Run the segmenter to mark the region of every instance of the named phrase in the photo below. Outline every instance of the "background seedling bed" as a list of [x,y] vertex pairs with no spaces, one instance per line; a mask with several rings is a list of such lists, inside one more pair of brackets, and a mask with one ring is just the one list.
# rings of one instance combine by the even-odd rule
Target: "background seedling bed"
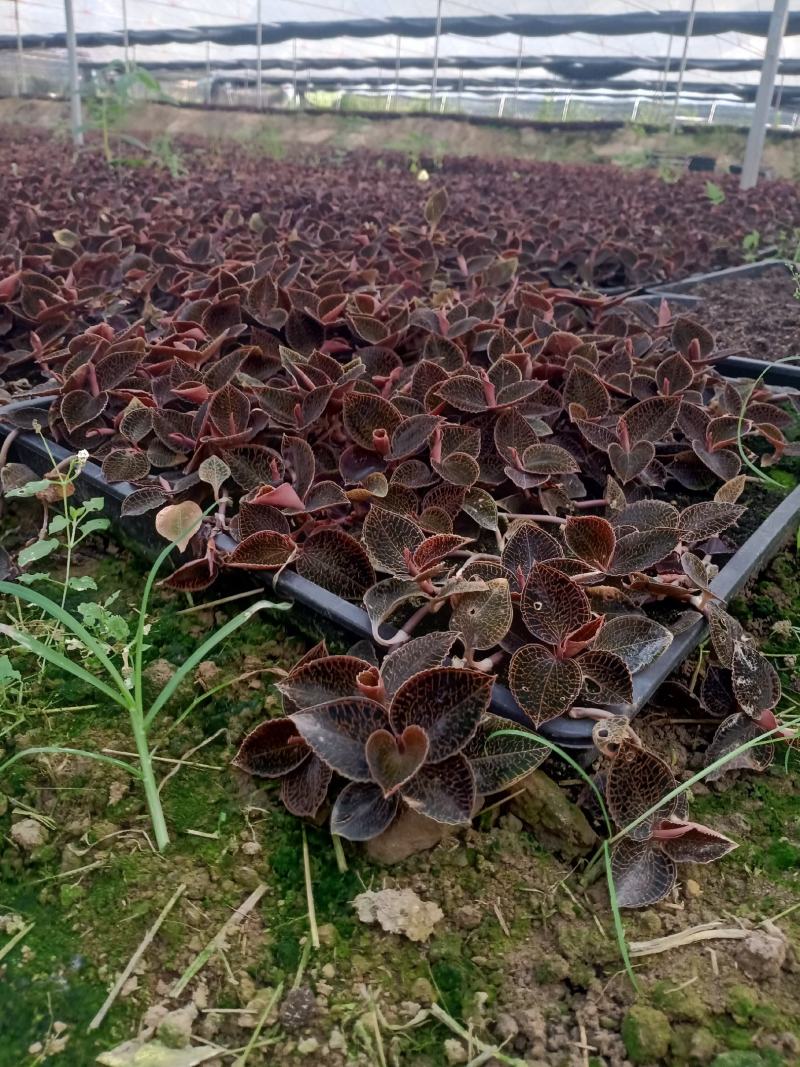
[[[740,349],[751,359],[764,363],[800,355],[800,301],[795,296],[798,285],[793,275],[792,264],[781,259],[770,259],[668,283],[650,290],[651,295],[656,293],[684,307],[687,298],[695,302],[691,314],[719,337],[725,338],[725,347]],[[800,384],[800,371],[797,380],[789,384]]]
[[798,284],[790,273],[779,265],[761,273],[730,279],[722,283],[704,283],[692,290],[703,298],[695,314],[704,325],[725,339],[726,346],[739,348],[753,358],[769,362],[793,356],[800,358],[800,302],[794,295]]
[[[315,629],[344,631],[359,639],[373,640],[369,618],[362,608],[327,591],[290,570],[285,570],[276,577],[262,571],[247,577],[276,595],[292,600],[299,612],[300,629],[306,629],[312,621]],[[800,523],[800,489],[799,485],[774,508],[720,570],[710,588],[725,601],[738,592],[769,563]],[[123,542],[135,553],[152,557],[164,546],[154,529],[152,514],[121,518],[122,503],[135,487],[129,483],[106,483],[99,465],[89,462],[75,485],[77,500],[101,494],[106,502],[106,513]],[[616,710],[633,718],[645,707],[660,686],[696,648],[707,632],[704,621],[699,614],[695,621],[676,635],[670,647],[655,661],[634,676],[634,701]],[[564,716],[542,726],[539,731],[542,736],[564,748],[589,754],[593,752],[591,737],[593,722]],[[9,458],[25,463],[38,473],[43,473],[53,465],[41,438],[25,431],[12,442]],[[502,717],[525,726],[530,725],[506,687],[495,684],[491,710]],[[57,462],[71,454],[51,441],[48,448]],[[235,543],[228,535],[221,535],[216,542],[223,551],[231,551]],[[41,405],[41,399],[20,402],[7,406],[6,410]],[[0,424],[0,442],[11,431]]]

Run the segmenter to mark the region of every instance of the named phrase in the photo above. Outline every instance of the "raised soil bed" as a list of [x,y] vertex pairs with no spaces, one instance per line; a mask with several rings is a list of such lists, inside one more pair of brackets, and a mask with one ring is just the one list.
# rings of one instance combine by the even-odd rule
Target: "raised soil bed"
[[759,273],[731,279],[723,284],[708,282],[699,285],[690,291],[703,299],[694,313],[701,322],[725,338],[726,347],[738,349],[752,359],[771,362],[789,357],[797,357],[800,361],[800,302],[795,295],[799,285],[790,272],[779,265]]
[[796,356],[800,365],[800,300],[797,295],[800,285],[790,264],[782,260],[771,259],[672,282],[651,290],[669,299],[693,298],[695,305],[691,314],[725,341],[725,347],[750,360],[771,362]]

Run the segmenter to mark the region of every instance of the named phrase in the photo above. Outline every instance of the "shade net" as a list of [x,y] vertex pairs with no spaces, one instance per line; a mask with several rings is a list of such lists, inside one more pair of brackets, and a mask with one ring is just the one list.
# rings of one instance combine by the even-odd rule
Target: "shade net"
[[[677,87],[691,0],[582,0],[571,6],[557,0],[506,0],[500,14],[477,3],[445,0],[441,3],[441,35],[436,49],[437,0],[352,0],[269,0],[236,0],[220,6],[211,0],[126,0],[128,51],[123,46],[123,0],[74,0],[79,60],[87,72],[127,58],[172,84],[182,76],[238,88],[248,85],[256,68],[256,24],[260,11],[262,30],[261,63],[264,83],[336,89],[424,93],[432,78],[436,51],[440,91],[487,94],[581,92],[597,95],[671,94]],[[692,35],[688,41],[683,94],[751,102],[757,85],[772,4],[767,0],[697,0]],[[62,0],[13,0],[0,6],[0,50],[6,51],[6,71],[21,39],[28,74],[64,64],[65,22]],[[800,89],[800,0],[791,0],[778,83],[785,107],[796,106]]]

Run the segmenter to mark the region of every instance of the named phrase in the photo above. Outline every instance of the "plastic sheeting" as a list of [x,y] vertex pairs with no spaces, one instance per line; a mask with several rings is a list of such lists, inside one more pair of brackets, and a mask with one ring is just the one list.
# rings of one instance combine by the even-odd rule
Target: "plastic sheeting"
[[[577,33],[607,36],[625,36],[646,33],[682,35],[686,28],[686,16],[681,12],[634,11],[624,14],[594,15],[491,15],[441,18],[441,34],[485,38],[508,33],[523,37],[546,38]],[[262,22],[262,43],[272,44],[293,40],[326,40],[343,36],[369,38],[391,35],[414,39],[435,37],[437,18],[393,16],[384,18],[344,19],[318,21]],[[256,23],[238,25],[179,27],[150,30],[131,29],[128,35],[129,44],[139,45],[212,43],[231,46],[256,44]],[[766,37],[770,18],[769,11],[736,11],[700,12],[695,15],[693,37],[733,32]],[[94,48],[124,44],[121,32],[84,31],[77,34],[78,48]],[[66,48],[66,33],[25,34],[22,39],[23,49]],[[789,14],[785,35],[800,34],[800,11]],[[16,35],[0,35],[0,49],[12,50],[17,47]]]
[[[591,83],[612,79],[637,70],[678,72],[681,58],[673,56],[668,63],[662,58],[620,60],[601,57],[543,57],[510,55],[506,57],[488,56],[445,56],[438,59],[439,69],[457,68],[461,71],[472,72],[498,68],[529,70],[535,68],[546,70],[566,80],[564,84]],[[298,66],[304,71],[328,71],[336,68],[347,71],[392,70],[432,70],[433,57],[400,57],[390,60],[383,57],[359,58],[304,57],[301,62],[280,58],[269,58],[266,64],[271,70],[294,71]],[[699,58],[687,61],[686,69],[692,71],[712,71],[718,73],[760,71],[761,60],[741,58],[737,59]],[[207,70],[207,62],[171,60],[153,62],[146,60],[141,64],[154,72],[189,71]],[[231,71],[254,68],[256,56],[230,60],[214,60],[214,70]],[[779,75],[800,75],[800,59],[786,59],[779,64]],[[106,64],[83,62],[85,67],[98,67]]]
[[[521,55],[520,69],[535,75],[593,82],[624,76],[642,80],[661,73],[670,52],[668,93],[677,75],[691,0],[503,0],[502,7],[470,0],[442,0],[443,29],[438,50],[441,70],[456,68],[472,73],[472,83],[504,76]],[[296,71],[362,72],[391,79],[399,56],[401,70],[431,71],[435,38],[412,34],[433,32],[436,0],[260,0],[265,38],[261,52],[265,69]],[[255,68],[255,26],[259,0],[139,0],[126,0],[131,60],[164,72]],[[697,0],[696,34],[687,44],[692,79],[718,83],[726,73],[737,72],[736,83],[757,84],[772,0]],[[16,12],[27,56],[34,45],[38,59],[31,69],[62,63],[63,49],[39,47],[64,44],[64,0],[8,0],[0,6],[0,34],[5,48],[16,47]],[[123,0],[73,0],[81,62],[102,65],[123,58]],[[781,52],[785,60],[800,62],[800,0],[791,0],[790,27]],[[788,89],[798,69],[787,64],[780,75]],[[10,55],[0,66],[15,67]],[[490,36],[470,36],[475,28]]]
[[[663,83],[655,81],[646,82],[623,79],[612,81],[556,81],[551,78],[520,78],[518,82],[513,76],[487,78],[477,81],[440,75],[436,83],[439,92],[457,92],[463,89],[473,92],[484,90],[496,94],[519,91],[556,92],[616,91],[632,95],[658,94],[663,90]],[[362,88],[387,92],[387,88],[414,89],[424,93],[430,84],[417,77],[394,77],[388,82],[386,77],[342,78],[323,75],[297,77],[297,84],[300,90],[345,88],[351,92],[359,92]],[[686,95],[717,96],[732,96],[744,101],[753,102],[759,86],[734,84],[684,81],[683,91]],[[213,80],[243,86],[252,86],[257,78],[253,70]],[[800,106],[800,87],[783,87],[781,103],[786,108]],[[262,85],[282,86],[287,83],[287,77],[269,74],[270,63],[262,77]]]

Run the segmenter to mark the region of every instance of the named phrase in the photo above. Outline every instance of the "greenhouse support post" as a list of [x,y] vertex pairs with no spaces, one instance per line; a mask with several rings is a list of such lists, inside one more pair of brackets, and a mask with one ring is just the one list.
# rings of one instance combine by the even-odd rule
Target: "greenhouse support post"
[[397,110],[398,104],[398,99],[400,87],[400,67],[401,45],[402,39],[398,34],[396,42],[395,71],[395,81],[392,99],[392,104],[393,110]]
[[292,107],[295,108],[299,107],[298,100],[298,78],[297,55],[297,38],[294,38],[292,42],[293,81],[293,86]]
[[666,58],[662,76],[659,80],[659,92],[657,110],[659,120],[660,119],[663,107],[664,101],[671,65],[672,48],[674,36],[671,32],[668,39]]
[[519,37],[515,78],[514,101],[514,114],[516,118],[518,114],[519,100],[520,83],[523,49],[523,38],[521,34]]
[[437,89],[438,77],[439,55],[442,15],[442,0],[437,0],[437,8],[434,43],[433,65],[430,98],[430,110],[434,110]]
[[72,141],[76,147],[82,146],[84,142],[81,107],[79,73],[78,69],[75,25],[72,0],[64,0],[68,62],[69,93],[70,99],[70,121]]
[[19,13],[19,0],[14,0],[14,15],[17,50],[17,66],[15,84],[15,95],[24,95],[26,87],[25,80],[23,43],[21,33]]
[[757,183],[781,49],[788,16],[789,0],[775,0],[772,12],[760,81],[745,151],[740,183],[742,190],[754,187]]
[[689,44],[694,27],[696,8],[696,0],[692,0],[690,10],[688,15],[682,55],[669,129],[670,135],[675,132],[682,88],[687,64]]
[[263,107],[262,59],[262,5],[261,0],[257,0],[256,21],[257,74],[257,106],[259,110]]
[[131,68],[130,55],[127,10],[127,0],[122,0],[121,5],[122,15],[123,33],[124,66],[127,73]]

